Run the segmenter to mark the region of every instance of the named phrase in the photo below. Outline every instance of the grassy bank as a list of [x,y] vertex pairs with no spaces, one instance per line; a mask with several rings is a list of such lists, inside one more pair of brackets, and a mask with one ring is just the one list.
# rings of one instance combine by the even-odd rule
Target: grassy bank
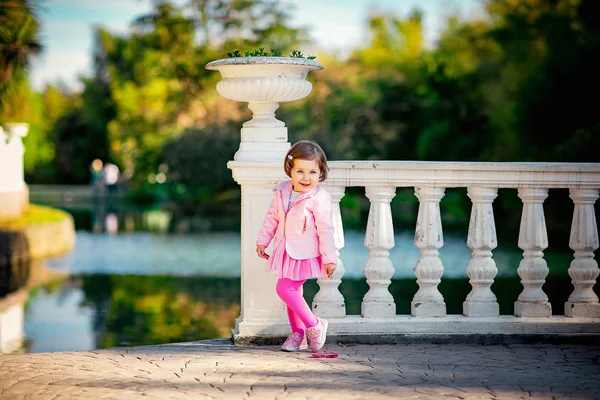
[[69,217],[69,214],[61,210],[48,207],[31,204],[28,211],[22,217],[15,220],[8,220],[4,221],[0,220],[0,229],[11,230],[18,230],[29,226],[52,223],[56,223],[64,220]]

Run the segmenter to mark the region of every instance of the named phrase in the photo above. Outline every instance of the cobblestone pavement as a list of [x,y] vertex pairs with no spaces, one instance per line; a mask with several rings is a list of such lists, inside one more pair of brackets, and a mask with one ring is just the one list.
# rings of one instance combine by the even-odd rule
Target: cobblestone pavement
[[432,398],[489,399],[537,398],[542,399],[600,399],[600,346],[557,345],[494,345],[490,346],[413,344],[399,345],[328,345],[327,349],[339,353],[338,359],[313,359],[308,352],[284,353],[274,346],[252,347],[234,347],[226,339],[177,344],[124,348],[82,352],[44,353],[0,356],[0,399],[93,399],[97,398],[128,399],[241,399],[245,398],[296,399],[424,399]]

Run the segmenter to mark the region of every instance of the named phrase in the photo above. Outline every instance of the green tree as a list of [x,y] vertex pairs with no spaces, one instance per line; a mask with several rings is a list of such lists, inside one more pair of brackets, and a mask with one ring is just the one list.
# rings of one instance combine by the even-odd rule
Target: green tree
[[[238,122],[231,122],[226,124],[212,125],[207,126],[202,129],[188,129],[179,137],[167,142],[161,153],[161,159],[168,168],[167,183],[170,193],[170,198],[177,202],[177,207],[174,211],[174,218],[192,215],[198,215],[207,211],[208,207],[212,208],[215,213],[222,213],[225,202],[234,202],[237,206],[239,199],[239,187],[234,181],[229,170],[225,167],[228,161],[232,159],[239,146],[239,141],[237,134]],[[223,168],[214,168],[221,165]]]
[[[187,128],[201,128],[212,123],[223,123],[229,119],[239,119],[248,113],[245,106],[219,98],[215,90],[219,75],[204,69],[205,62],[223,56],[227,50],[242,45],[286,46],[301,39],[304,31],[287,27],[287,15],[278,4],[264,1],[192,1],[180,8],[167,1],[158,1],[152,13],[138,18],[134,23],[134,32],[126,37],[120,37],[99,29],[99,60],[104,63],[109,82],[110,96],[114,102],[115,117],[108,123],[110,152],[125,169],[135,173],[134,178],[138,184],[144,182],[148,174],[157,170],[161,150],[167,140],[178,136]],[[200,37],[200,44],[195,43],[195,37]]]
[[486,5],[494,23],[490,35],[504,51],[502,75],[509,77],[511,85],[507,87],[510,109],[513,115],[512,122],[507,128],[517,132],[520,141],[519,150],[515,155],[522,160],[566,161],[599,161],[600,157],[594,149],[600,145],[600,121],[595,105],[595,98],[600,88],[600,60],[600,25],[597,17],[600,12],[600,3],[592,0],[537,0],[524,3],[494,0]]
[[405,20],[394,16],[372,15],[369,21],[371,41],[367,47],[355,49],[347,63],[327,54],[320,54],[319,59],[327,68],[309,76],[314,86],[313,94],[302,101],[283,106],[280,114],[290,128],[290,132],[299,132],[294,139],[307,138],[319,141],[331,159],[413,159],[414,146],[407,143],[414,142],[414,131],[410,132],[412,116],[418,100],[414,92],[420,81],[420,58],[423,51],[422,14],[415,10]]
[[39,24],[31,1],[23,0],[0,0],[0,110],[11,106],[7,97],[11,88],[15,89],[19,81],[25,78],[25,72],[31,57],[40,52],[42,47],[38,38]]
[[190,0],[186,8],[191,11],[191,15],[198,29],[201,47],[228,49],[234,47],[260,47],[280,49],[290,49],[300,43],[306,43],[308,40],[305,28],[293,28],[289,26],[290,12],[290,5],[282,6],[278,1],[252,0]]

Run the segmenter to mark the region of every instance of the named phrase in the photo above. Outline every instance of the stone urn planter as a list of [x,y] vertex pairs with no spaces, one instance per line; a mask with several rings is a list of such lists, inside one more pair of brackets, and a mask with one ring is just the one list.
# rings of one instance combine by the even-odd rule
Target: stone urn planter
[[282,57],[236,57],[222,59],[210,62],[205,67],[210,70],[218,70],[223,78],[217,85],[217,92],[225,98],[237,101],[246,102],[253,113],[253,118],[243,124],[240,147],[234,158],[237,161],[281,161],[290,145],[287,141],[287,129],[284,122],[275,119],[275,112],[281,102],[287,102],[301,99],[307,96],[312,90],[312,85],[306,78],[309,72],[323,69],[322,65],[317,61],[300,58]]

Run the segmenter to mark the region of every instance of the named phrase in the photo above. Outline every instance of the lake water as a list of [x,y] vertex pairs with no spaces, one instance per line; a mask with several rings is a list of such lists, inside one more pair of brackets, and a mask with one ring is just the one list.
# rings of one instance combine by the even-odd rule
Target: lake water
[[[168,234],[159,229],[123,229],[122,217],[111,222],[105,218],[99,230],[94,224],[79,223],[74,251],[64,256],[46,260],[46,266],[57,273],[58,278],[32,290],[26,305],[25,328],[29,352],[84,350],[120,346],[176,342],[229,336],[240,309],[240,238],[238,232],[219,232],[188,234]],[[466,237],[458,234],[445,234],[445,246],[439,251],[446,270],[440,288],[446,302],[449,314],[462,314],[462,303],[471,288],[465,270],[470,258],[470,250],[466,245]],[[399,314],[410,314],[410,302],[417,289],[413,271],[419,254],[413,243],[413,232],[397,232],[390,257],[396,269],[390,291],[394,296]],[[340,290],[345,297],[349,314],[360,314],[360,301],[368,289],[362,270],[368,258],[363,232],[350,231],[345,233],[345,248],[340,252],[346,271]],[[493,255],[499,270],[493,289],[498,297],[502,314],[512,314],[513,303],[522,289],[516,271],[522,256],[515,244],[501,244]],[[551,272],[544,289],[549,294],[555,313],[560,314],[572,288],[566,271],[572,259],[572,253],[547,251],[545,256]],[[305,295],[309,301],[319,288],[314,280],[305,284]],[[145,221],[160,225],[162,217],[155,215]]]

